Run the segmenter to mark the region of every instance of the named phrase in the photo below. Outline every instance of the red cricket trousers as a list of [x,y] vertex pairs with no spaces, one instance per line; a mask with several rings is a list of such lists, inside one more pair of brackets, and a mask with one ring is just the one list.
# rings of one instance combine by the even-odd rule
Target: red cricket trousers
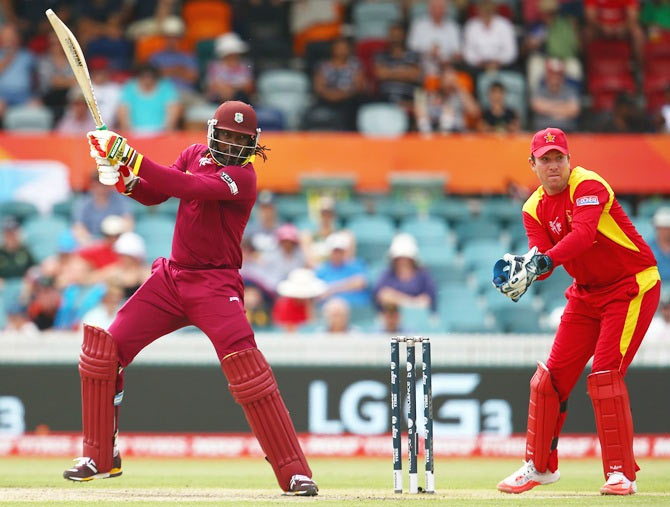
[[553,384],[561,402],[566,400],[589,360],[593,356],[592,371],[618,370],[623,377],[639,347],[658,305],[660,296],[660,282],[657,268],[653,267],[600,289],[587,289],[581,286],[574,285],[567,290],[568,300],[547,363]]
[[230,353],[256,347],[252,328],[247,320],[243,304],[243,284],[237,269],[187,269],[161,257],[153,262],[151,275],[119,311],[109,330],[117,345],[120,364],[124,367],[130,363],[140,350],[161,336],[188,325],[194,325],[203,331],[210,339],[220,360]]

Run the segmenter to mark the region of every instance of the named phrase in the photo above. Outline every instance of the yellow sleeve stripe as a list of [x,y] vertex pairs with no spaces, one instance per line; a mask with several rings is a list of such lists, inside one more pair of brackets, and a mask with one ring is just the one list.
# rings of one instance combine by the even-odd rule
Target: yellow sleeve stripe
[[574,203],[574,193],[576,188],[582,181],[593,180],[600,182],[608,190],[608,200],[601,214],[597,227],[597,231],[612,241],[619,245],[632,251],[639,252],[638,248],[628,236],[624,232],[619,225],[609,213],[615,197],[612,189],[608,183],[598,174],[578,166],[574,168],[571,172],[569,180],[570,192],[570,200]]
[[143,159],[143,155],[137,152],[137,156],[135,161],[134,162],[132,170],[134,175],[137,176]]
[[542,186],[539,186],[536,190],[527,200],[522,207],[522,211],[527,213],[533,217],[540,225],[541,221],[537,214],[537,209],[538,205],[544,194]]

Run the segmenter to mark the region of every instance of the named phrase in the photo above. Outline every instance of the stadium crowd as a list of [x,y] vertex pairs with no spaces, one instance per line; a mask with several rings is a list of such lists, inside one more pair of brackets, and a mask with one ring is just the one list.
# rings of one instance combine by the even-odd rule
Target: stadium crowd
[[71,134],[85,132],[92,124],[66,60],[43,12],[51,7],[74,31],[84,49],[103,115],[109,126],[128,132],[153,133],[184,128],[200,128],[217,104],[230,98],[248,101],[257,108],[263,130],[368,130],[388,121],[400,132],[414,129],[424,133],[536,130],[550,123],[567,131],[646,132],[670,130],[670,7],[665,0],[484,0],[469,2],[462,0],[173,0],[77,1],[47,0],[28,2],[6,0],[0,3],[0,113],[5,130],[50,129]]
[[[48,130],[76,136],[95,128],[62,51],[43,13],[51,7],[75,32],[85,52],[103,118],[109,126],[128,133],[149,135],[179,129],[202,130],[219,102],[230,99],[246,100],[256,106],[262,130],[375,130],[382,126],[398,133],[414,129],[422,134],[533,130],[550,124],[568,131],[645,132],[670,130],[670,3],[663,1],[608,0],[566,1],[416,1],[261,0],[45,1],[38,2],[0,1],[0,113],[5,131]],[[354,330],[396,333],[411,331],[537,332],[551,329],[563,303],[562,292],[570,281],[564,271],[535,286],[522,303],[528,320],[508,319],[509,309],[491,287],[491,260],[502,248],[520,252],[528,249],[518,216],[525,189],[510,188],[510,195],[493,198],[444,196],[423,210],[406,201],[400,210],[391,196],[353,195],[347,200],[260,193],[243,245],[245,304],[250,321],[259,330],[342,332]],[[107,327],[120,306],[148,276],[152,259],[168,255],[177,202],[146,209],[92,178],[89,191],[55,207],[51,216],[41,216],[25,202],[1,202],[2,244],[0,248],[1,328],[30,333],[48,329],[77,329],[83,321]],[[670,282],[670,208],[667,201],[622,201],[644,237],[652,243],[663,281]],[[655,329],[667,329],[670,299],[666,298]]]

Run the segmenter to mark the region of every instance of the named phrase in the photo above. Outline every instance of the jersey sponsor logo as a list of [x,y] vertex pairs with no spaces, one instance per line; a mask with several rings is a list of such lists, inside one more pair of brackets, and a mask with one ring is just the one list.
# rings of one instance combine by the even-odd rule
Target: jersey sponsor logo
[[239,190],[237,185],[235,181],[226,173],[225,172],[221,172],[220,176],[221,178],[229,187],[231,194],[234,195],[238,194]]
[[560,235],[562,231],[562,225],[560,221],[558,215],[554,220],[550,220],[549,223],[550,228],[555,234]]
[[239,297],[235,296],[230,296],[229,299],[230,303],[231,302],[235,301],[240,302],[240,301]]
[[581,197],[576,200],[576,206],[594,205],[598,205],[599,203],[598,197],[594,195],[590,195],[592,196],[585,196]]
[[203,166],[212,163],[212,160],[208,157],[205,156],[200,158],[198,164],[199,162],[199,166]]

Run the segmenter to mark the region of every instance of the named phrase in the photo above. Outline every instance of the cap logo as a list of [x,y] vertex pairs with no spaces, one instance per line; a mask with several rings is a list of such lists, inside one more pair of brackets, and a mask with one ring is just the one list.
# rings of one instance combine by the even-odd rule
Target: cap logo
[[236,112],[234,116],[234,121],[238,123],[242,123],[244,120],[243,114],[239,112]]
[[550,134],[552,133],[547,133],[544,137],[547,143],[554,143],[555,141],[555,137],[557,136]]

